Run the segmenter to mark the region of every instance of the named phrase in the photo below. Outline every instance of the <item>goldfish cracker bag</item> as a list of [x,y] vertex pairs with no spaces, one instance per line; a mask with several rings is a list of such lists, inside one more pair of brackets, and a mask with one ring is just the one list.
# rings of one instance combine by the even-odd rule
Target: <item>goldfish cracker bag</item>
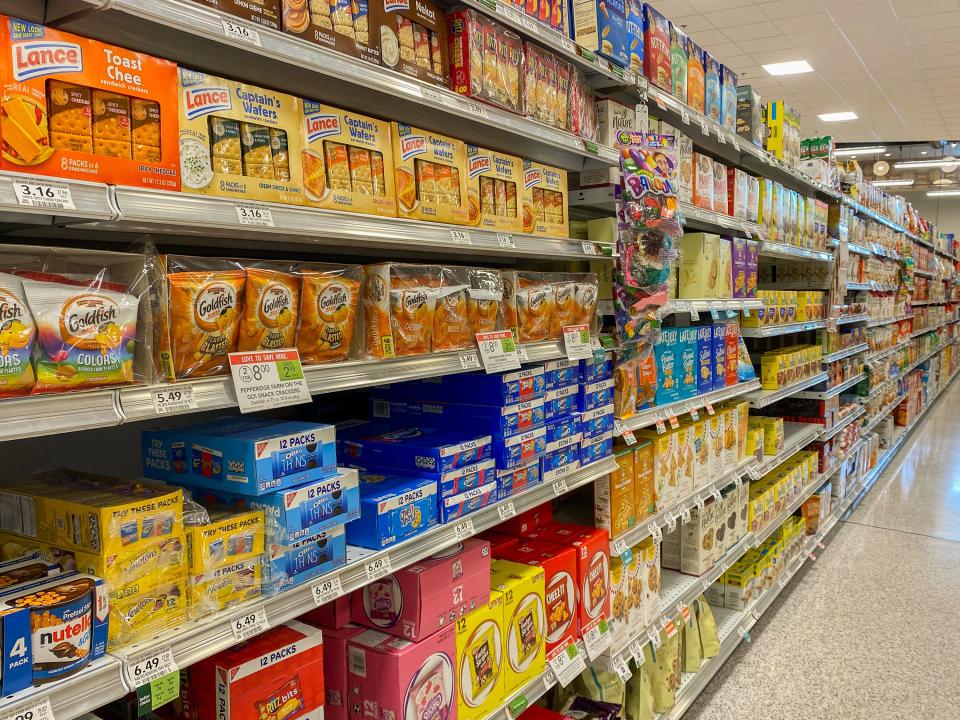
[[325,266],[316,264],[302,267],[298,273],[301,279],[301,295],[300,326],[297,335],[297,346],[303,364],[313,364],[346,360],[350,356],[361,292],[362,270],[360,266]]
[[242,351],[274,350],[293,347],[299,314],[299,280],[294,274],[252,267],[246,270],[245,298],[243,304],[237,350]]
[[504,297],[505,293],[504,280],[499,271],[490,269],[478,268],[467,268],[468,285],[466,302],[468,322],[472,339],[476,333],[499,330],[504,328]]
[[562,339],[563,327],[573,324],[573,320],[578,314],[575,309],[575,303],[576,287],[572,277],[565,274],[551,273],[550,276],[554,299],[553,312],[551,316],[549,338],[554,339]]
[[519,342],[533,342],[545,340],[550,336],[552,318],[554,310],[555,288],[549,281],[545,273],[519,271],[515,272],[514,299],[516,311],[517,334]]
[[36,326],[25,297],[21,280],[15,276],[0,272],[0,397],[18,394],[28,391],[34,386],[35,378],[33,367],[31,363],[31,354],[36,336]]
[[503,306],[504,322],[507,329],[510,329],[515,339],[519,339],[519,333],[516,300],[516,295],[517,271],[509,270],[504,270],[500,272],[503,285]]
[[468,281],[466,268],[442,267],[440,283],[437,293],[433,324],[432,351],[458,350],[472,347],[474,342],[470,326],[467,307],[468,291]]
[[437,266],[384,263],[364,267],[365,280],[364,301],[367,357],[377,359],[423,354],[431,352],[437,296],[441,283],[441,269]]

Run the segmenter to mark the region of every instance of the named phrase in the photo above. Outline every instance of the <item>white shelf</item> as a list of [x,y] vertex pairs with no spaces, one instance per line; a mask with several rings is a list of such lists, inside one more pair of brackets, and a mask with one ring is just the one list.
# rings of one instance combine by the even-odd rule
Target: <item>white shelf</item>
[[[12,225],[47,226],[55,223],[68,225],[93,220],[110,220],[116,217],[118,213],[110,194],[107,184],[27,175],[8,172],[0,172],[0,223]],[[51,209],[21,204],[18,200],[14,186],[18,183],[32,185],[38,183],[51,182],[68,187],[70,198],[76,209]]]
[[654,425],[658,419],[665,420],[672,416],[678,416],[689,412],[693,409],[699,409],[701,414],[707,411],[703,410],[708,403],[712,404],[740,396],[760,388],[760,381],[752,380],[681,401],[643,410],[638,413],[632,418],[622,421],[623,428],[633,431]]
[[783,449],[774,456],[767,457],[754,468],[755,474],[759,477],[768,474],[799,451],[821,436],[823,432],[822,426],[812,423],[800,423],[784,421],[784,442]]
[[741,327],[740,332],[743,337],[748,338],[758,338],[771,337],[802,332],[825,328],[827,324],[825,320],[810,321],[773,325],[755,328]]
[[890,347],[876,351],[864,357],[864,361],[868,363],[885,358],[893,354],[902,349],[912,342],[912,338],[906,338]]
[[862,406],[858,406],[839,422],[829,429],[824,432],[821,439],[825,441],[831,439],[837,435],[845,428],[861,417],[865,414],[865,408]]
[[685,228],[692,228],[720,234],[737,234],[745,237],[758,239],[766,235],[766,229],[759,224],[702,208],[691,203],[680,201],[678,205],[683,217],[683,224]]
[[864,435],[869,432],[897,407],[905,398],[898,396],[896,400],[892,402],[883,408],[877,413],[867,419],[862,427],[861,431]]
[[867,327],[877,327],[902,321],[903,320],[911,319],[915,316],[912,314],[905,314],[885,319],[883,318],[867,320]]
[[940,305],[949,304],[951,301],[944,299],[938,300],[928,300],[924,301],[914,300],[909,300],[910,305],[915,306],[919,306]]
[[861,343],[848,348],[843,349],[822,357],[822,361],[825,365],[851,356],[860,353],[867,351],[870,346],[866,343]]
[[867,282],[862,283],[858,282],[847,282],[846,287],[847,291],[857,291],[864,290],[868,291],[872,289],[871,283]]
[[912,239],[918,239],[904,227],[881,215],[861,204],[847,195],[842,195],[841,198],[842,203],[853,209],[858,214],[862,216],[873,220],[893,229],[898,232],[903,233]]
[[761,256],[771,257],[795,260],[802,260],[824,262],[833,262],[833,252],[813,250],[788,244],[767,241],[761,242],[760,253]]
[[869,317],[867,313],[856,314],[858,315],[845,316],[836,318],[837,325],[853,324],[868,321]]
[[823,391],[801,391],[794,394],[794,397],[806,399],[813,399],[822,400],[829,399],[841,394],[861,381],[867,374],[861,373],[852,378]]
[[749,393],[744,396],[750,403],[751,407],[756,408],[762,408],[793,395],[797,391],[806,389],[821,382],[826,381],[829,377],[828,373],[823,372],[785,387],[774,390],[760,390]]
[[745,310],[755,311],[763,308],[763,301],[759,299],[670,299],[660,310],[660,316],[664,317],[677,313],[689,313],[693,310],[699,314],[718,312],[716,313],[741,312]]

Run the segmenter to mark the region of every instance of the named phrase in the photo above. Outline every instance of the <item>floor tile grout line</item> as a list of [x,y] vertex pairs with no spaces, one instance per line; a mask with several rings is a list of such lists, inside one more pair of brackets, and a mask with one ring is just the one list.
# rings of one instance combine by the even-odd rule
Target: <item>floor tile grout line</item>
[[960,544],[960,540],[922,533],[877,525],[849,520],[841,520],[844,524],[848,524],[877,529],[904,534],[908,534],[952,543]]

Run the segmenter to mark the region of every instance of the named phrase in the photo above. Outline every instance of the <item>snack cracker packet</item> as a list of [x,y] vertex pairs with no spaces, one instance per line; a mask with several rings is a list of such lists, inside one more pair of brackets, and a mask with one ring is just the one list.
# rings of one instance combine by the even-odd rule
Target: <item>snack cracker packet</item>
[[0,273],[0,397],[29,391],[35,384],[35,376],[31,361],[31,354],[36,336],[36,326],[25,297],[21,279],[13,275]]

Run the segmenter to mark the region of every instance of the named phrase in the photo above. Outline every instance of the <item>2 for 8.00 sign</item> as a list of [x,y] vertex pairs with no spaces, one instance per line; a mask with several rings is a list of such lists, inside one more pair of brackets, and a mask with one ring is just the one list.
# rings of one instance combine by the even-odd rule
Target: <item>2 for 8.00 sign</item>
[[311,396],[304,376],[298,351],[294,348],[274,351],[230,353],[229,357],[232,377],[240,411],[245,413],[297,404],[311,402]]

